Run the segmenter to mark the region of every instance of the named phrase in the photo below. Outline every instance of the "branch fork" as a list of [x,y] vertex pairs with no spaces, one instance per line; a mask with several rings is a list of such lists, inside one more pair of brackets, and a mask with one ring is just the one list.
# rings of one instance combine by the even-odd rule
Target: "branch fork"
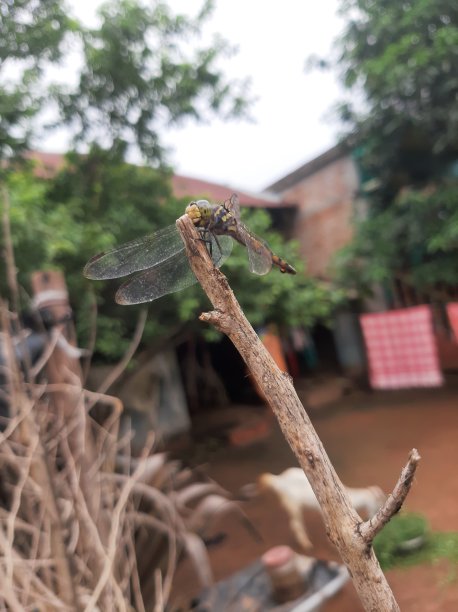
[[401,508],[410,490],[418,464],[421,458],[416,448],[410,452],[408,461],[401,472],[400,476],[393,490],[377,513],[369,520],[359,525],[359,532],[364,541],[370,545],[375,537],[389,521]]

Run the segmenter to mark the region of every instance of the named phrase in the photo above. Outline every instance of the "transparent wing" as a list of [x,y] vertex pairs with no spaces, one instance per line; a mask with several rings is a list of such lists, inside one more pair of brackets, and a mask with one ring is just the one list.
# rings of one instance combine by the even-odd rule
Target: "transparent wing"
[[185,248],[176,226],[173,224],[154,233],[124,244],[107,252],[101,253],[95,256],[86,264],[83,273],[87,278],[98,280],[122,277],[137,271],[145,270],[166,260]]
[[115,297],[116,302],[124,305],[135,304],[152,301],[165,295],[179,291],[188,287],[197,282],[190,266],[184,249],[168,259],[155,266],[136,275],[130,280],[123,284],[118,290]]
[[[124,305],[135,304],[152,301],[165,295],[177,292],[186,288],[197,282],[191,269],[184,248],[155,266],[138,274],[121,286],[117,292],[115,298],[116,302]],[[232,250],[233,242],[231,238],[226,236],[218,237],[218,243],[214,236],[210,234],[211,247],[212,257],[215,266],[220,267],[229,256]]]
[[241,222],[239,197],[234,192],[229,199],[225,201],[224,206],[234,216],[237,221],[237,232],[239,241],[245,244],[248,252],[249,266],[250,271],[259,275],[263,275],[269,272],[272,267],[272,252],[267,243],[253,233]]
[[249,264],[249,268],[251,272],[260,275],[265,275],[272,269],[272,251],[266,242],[249,230],[243,223],[239,223],[237,231],[242,243],[246,246],[248,254]]
[[229,199],[224,202],[224,206],[227,210],[233,214],[237,221],[240,221],[240,204],[239,199],[237,194],[233,193]]
[[223,235],[217,236],[217,237],[210,233],[211,246],[210,249],[211,255],[213,262],[216,267],[221,267],[231,254],[233,246],[233,240],[231,237]]

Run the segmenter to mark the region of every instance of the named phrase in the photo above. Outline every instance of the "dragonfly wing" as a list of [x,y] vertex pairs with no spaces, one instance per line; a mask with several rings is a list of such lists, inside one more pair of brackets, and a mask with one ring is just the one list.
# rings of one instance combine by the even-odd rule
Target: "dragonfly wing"
[[95,256],[86,264],[83,273],[87,278],[98,280],[122,277],[137,271],[145,270],[162,262],[179,252],[184,250],[184,246],[176,226],[173,224],[147,236],[131,241],[109,251],[101,253]]
[[[177,252],[166,260],[138,274],[121,286],[115,295],[116,302],[125,305],[136,304],[155,300],[165,295],[180,291],[198,282],[191,269],[184,248]],[[233,240],[227,236],[218,237],[218,244],[214,235],[210,235],[212,255],[212,259],[216,267],[220,267],[229,256],[233,246]]]
[[117,303],[127,305],[153,301],[165,295],[179,291],[193,285],[197,281],[190,267],[184,249],[168,259],[155,266],[136,275],[130,280],[123,284],[116,293],[115,299]]
[[250,271],[258,275],[265,275],[272,269],[272,251],[265,241],[258,237],[241,223],[238,223],[238,233],[242,243],[246,246],[248,255]]
[[237,221],[240,221],[241,216],[240,215],[240,204],[239,199],[237,194],[233,193],[229,199],[224,202],[224,207],[235,217]]

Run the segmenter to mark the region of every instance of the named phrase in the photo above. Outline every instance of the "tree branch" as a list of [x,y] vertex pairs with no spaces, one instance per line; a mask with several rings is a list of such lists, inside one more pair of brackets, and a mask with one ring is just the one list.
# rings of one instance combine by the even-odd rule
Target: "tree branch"
[[277,418],[284,435],[296,456],[310,483],[321,507],[328,536],[339,552],[350,573],[365,610],[375,612],[397,612],[399,607],[376,558],[370,543],[361,534],[362,521],[352,506],[344,487],[337,475],[308,416],[295,391],[289,375],[281,372],[247,320],[236,299],[224,275],[215,268],[190,218],[186,214],[176,221],[185,245],[191,268],[213,305],[214,311],[200,315],[200,319],[210,323],[228,336],[238,350]]
[[393,490],[377,513],[369,520],[361,524],[359,530],[362,538],[370,545],[374,538],[389,521],[401,508],[410,490],[413,481],[417,466],[421,458],[416,448],[411,450],[408,461],[401,472],[400,476]]

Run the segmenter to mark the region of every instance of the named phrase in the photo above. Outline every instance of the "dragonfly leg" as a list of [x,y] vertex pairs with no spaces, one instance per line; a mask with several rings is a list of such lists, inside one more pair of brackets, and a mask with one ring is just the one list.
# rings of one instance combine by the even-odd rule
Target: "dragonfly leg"
[[223,251],[222,250],[220,243],[216,234],[213,234],[213,239],[214,237],[215,242],[218,247],[220,253],[221,255]]
[[201,237],[200,240],[206,244],[206,246],[211,258],[212,256],[212,248],[213,244],[211,239],[208,237],[210,233],[208,229],[201,229],[200,232]]
[[[216,234],[214,233],[207,226],[207,228],[199,230],[201,235],[201,240],[206,244],[208,252],[215,265],[222,259],[224,252]],[[215,244],[218,250],[217,254],[213,254],[213,248]]]

